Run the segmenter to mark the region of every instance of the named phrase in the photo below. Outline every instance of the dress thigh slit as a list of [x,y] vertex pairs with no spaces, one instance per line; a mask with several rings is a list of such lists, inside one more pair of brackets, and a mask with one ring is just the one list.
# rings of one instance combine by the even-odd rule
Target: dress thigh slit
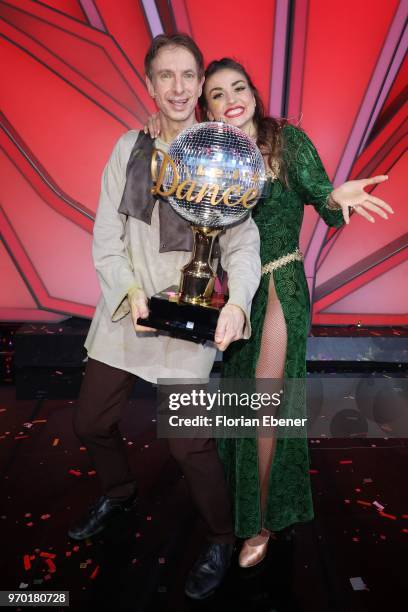
[[[273,273],[271,273],[269,282],[268,299],[263,326],[260,350],[256,368],[256,379],[274,379],[279,382],[279,389],[282,389],[287,351],[287,327],[282,307],[275,288]],[[267,500],[269,479],[276,445],[275,436],[263,437],[257,437],[260,502],[261,513],[263,517]]]

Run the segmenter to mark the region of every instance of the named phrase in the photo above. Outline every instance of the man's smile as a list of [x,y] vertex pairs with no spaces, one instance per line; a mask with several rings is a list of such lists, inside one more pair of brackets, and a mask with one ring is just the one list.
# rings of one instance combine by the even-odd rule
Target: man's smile
[[189,101],[189,100],[188,96],[187,98],[169,98],[168,101],[174,108],[179,110],[184,109],[184,108]]

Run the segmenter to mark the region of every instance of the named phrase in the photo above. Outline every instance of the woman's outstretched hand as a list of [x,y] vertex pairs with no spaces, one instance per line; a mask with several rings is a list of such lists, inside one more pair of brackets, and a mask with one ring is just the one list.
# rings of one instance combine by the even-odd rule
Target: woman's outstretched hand
[[159,112],[149,116],[147,123],[144,127],[143,130],[145,134],[149,134],[153,138],[157,138],[161,131],[161,125],[160,121]]
[[387,213],[394,214],[392,208],[384,201],[366,192],[364,188],[368,186],[384,182],[389,176],[381,175],[365,179],[347,181],[334,190],[330,195],[331,200],[339,206],[342,210],[345,223],[349,224],[349,208],[351,208],[357,213],[371,222],[375,222],[374,218],[370,213],[370,211],[377,214],[385,219],[389,219]]

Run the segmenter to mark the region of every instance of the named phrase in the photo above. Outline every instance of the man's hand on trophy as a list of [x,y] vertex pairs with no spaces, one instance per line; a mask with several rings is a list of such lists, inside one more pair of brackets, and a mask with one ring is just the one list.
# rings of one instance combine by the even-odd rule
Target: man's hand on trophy
[[150,115],[145,126],[144,126],[143,130],[145,134],[150,134],[151,138],[157,138],[161,131],[160,113],[155,113],[157,114]]
[[142,326],[137,324],[137,318],[147,318],[149,315],[149,311],[147,303],[147,297],[144,291],[139,287],[134,287],[129,290],[128,295],[129,302],[131,310],[131,314],[134,327],[137,332],[149,332],[156,331],[155,329],[146,326]]
[[217,326],[215,333],[215,343],[220,351],[225,351],[231,342],[242,339],[245,320],[245,316],[243,311],[239,306],[231,304],[226,304],[222,309],[219,316]]

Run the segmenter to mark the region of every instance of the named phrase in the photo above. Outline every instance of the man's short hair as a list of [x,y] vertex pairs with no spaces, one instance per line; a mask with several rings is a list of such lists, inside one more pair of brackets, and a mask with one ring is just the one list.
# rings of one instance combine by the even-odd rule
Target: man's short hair
[[185,34],[177,33],[178,34],[169,35],[161,34],[153,38],[151,45],[145,57],[144,63],[145,73],[151,79],[152,74],[151,71],[152,62],[157,55],[159,50],[167,46],[171,46],[182,47],[188,50],[192,54],[196,61],[199,79],[204,75],[204,63],[203,56],[197,45],[191,37]]

